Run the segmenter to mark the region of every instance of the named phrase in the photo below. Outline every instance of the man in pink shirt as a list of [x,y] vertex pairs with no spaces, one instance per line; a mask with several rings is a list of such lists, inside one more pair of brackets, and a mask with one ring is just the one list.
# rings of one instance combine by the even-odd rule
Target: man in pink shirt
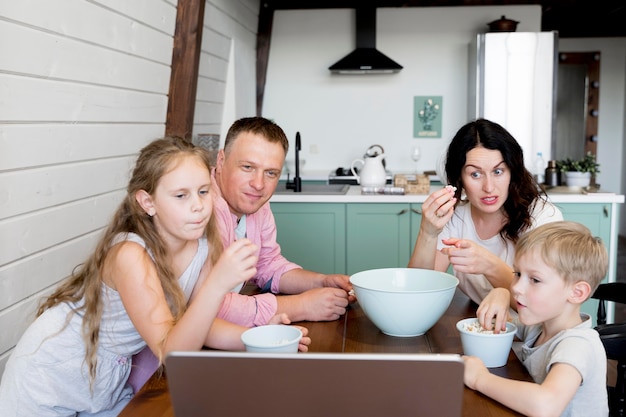
[[276,239],[276,227],[269,201],[277,186],[289,145],[287,138],[282,129],[272,121],[261,117],[250,117],[237,120],[228,131],[223,149],[219,151],[211,191],[214,201],[214,213],[218,221],[225,248],[244,235],[259,247],[259,260],[257,264],[257,273],[251,281],[265,292],[259,295],[249,296],[238,294],[238,288],[225,297],[218,316],[229,321],[248,326],[266,325],[270,318],[277,314],[286,313],[291,321],[322,321],[335,320],[345,313],[348,303],[355,298],[348,293],[352,289],[347,275],[339,274],[328,275],[305,270],[283,257]]
[[[211,185],[211,193],[213,197],[213,215],[217,218],[224,247],[228,247],[237,239],[245,236],[259,247],[257,273],[251,281],[265,292],[252,296],[238,294],[239,288],[235,289],[224,298],[217,317],[231,322],[250,327],[268,324],[271,318],[285,312],[290,321],[334,321],[344,314],[349,303],[355,300],[355,296],[347,294],[352,290],[348,275],[336,274],[327,275],[306,270],[284,258],[276,241],[276,227],[269,201],[277,186],[289,145],[283,130],[273,122],[260,117],[239,119],[229,129],[223,149],[219,151]],[[133,367],[128,381],[136,393],[159,367],[158,359],[147,348],[133,357]]]

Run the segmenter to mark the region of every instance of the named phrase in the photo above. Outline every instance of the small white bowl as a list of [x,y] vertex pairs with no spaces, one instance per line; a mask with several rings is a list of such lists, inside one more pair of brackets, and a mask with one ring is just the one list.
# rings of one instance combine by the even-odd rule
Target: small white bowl
[[475,323],[477,328],[479,326],[477,318],[467,318],[457,322],[456,327],[460,334],[463,350],[465,355],[479,357],[488,368],[500,367],[506,365],[513,340],[517,330],[515,324],[509,322],[506,326],[506,332],[501,332],[497,334],[489,333],[485,333],[469,330],[468,327]]
[[302,337],[302,332],[296,327],[285,325],[265,325],[248,329],[241,335],[241,339],[245,346],[247,352],[272,353],[297,353],[299,343]]
[[358,272],[350,277],[358,302],[367,317],[385,334],[398,337],[411,337],[424,334],[438,321],[448,308],[459,282],[457,278],[449,274],[432,270],[412,268],[383,268]]

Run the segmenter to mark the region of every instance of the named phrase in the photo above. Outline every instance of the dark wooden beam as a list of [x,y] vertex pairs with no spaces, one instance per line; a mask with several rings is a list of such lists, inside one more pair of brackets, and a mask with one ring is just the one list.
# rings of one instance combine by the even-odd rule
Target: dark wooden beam
[[[264,0],[264,4],[276,10],[281,9],[321,9],[344,8],[373,7],[435,7],[470,6],[501,5],[518,5],[539,4],[554,1],[548,0],[445,0]],[[571,3],[572,0],[566,0]]]
[[173,51],[165,134],[169,136],[179,136],[191,140],[192,136],[197,87],[198,75],[204,18],[205,0],[179,0],[178,4]]
[[273,23],[274,9],[262,1],[258,19],[257,40],[256,84],[256,112],[257,116],[262,116],[262,111],[267,71],[269,56],[271,37]]
[[263,4],[275,10],[286,9],[321,9],[371,7],[430,7],[481,6],[540,5],[542,9],[542,31],[559,31],[559,38],[584,37],[626,37],[626,6],[622,0],[465,0],[263,0]]

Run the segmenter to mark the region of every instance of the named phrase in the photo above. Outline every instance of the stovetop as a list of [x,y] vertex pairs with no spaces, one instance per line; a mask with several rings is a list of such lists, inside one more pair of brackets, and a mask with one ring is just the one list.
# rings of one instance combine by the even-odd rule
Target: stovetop
[[[355,177],[349,168],[340,167],[335,170],[330,172],[329,177],[329,184],[343,184],[358,185],[357,177]],[[393,180],[393,176],[390,171],[386,170],[386,174],[387,184],[391,184]],[[355,170],[358,174],[359,171],[356,167]]]

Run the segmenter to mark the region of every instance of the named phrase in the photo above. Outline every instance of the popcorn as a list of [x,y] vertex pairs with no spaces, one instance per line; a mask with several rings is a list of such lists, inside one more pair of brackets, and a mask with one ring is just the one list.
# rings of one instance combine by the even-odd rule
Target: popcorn
[[[488,330],[481,326],[479,321],[475,319],[475,321],[468,323],[464,324],[464,329],[468,331],[468,332],[484,334],[494,334],[494,330]],[[499,332],[501,333],[506,333],[508,330],[504,331]],[[495,320],[493,323],[495,329]]]
[[470,332],[486,334],[494,334],[493,330],[488,330],[481,326],[478,320],[475,321],[467,324],[465,324],[465,330],[469,331]]

